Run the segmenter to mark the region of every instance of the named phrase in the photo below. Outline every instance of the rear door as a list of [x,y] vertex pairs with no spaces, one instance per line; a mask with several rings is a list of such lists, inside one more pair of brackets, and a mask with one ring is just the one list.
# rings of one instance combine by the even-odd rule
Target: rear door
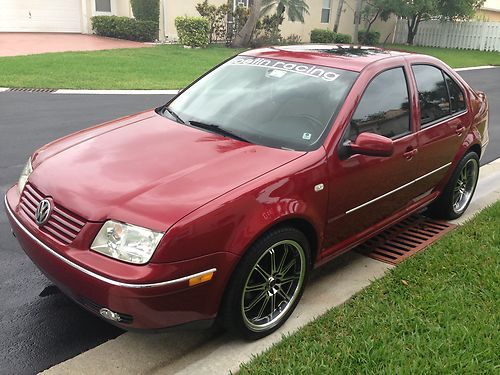
[[[378,73],[367,85],[345,130],[340,145],[348,140],[354,141],[357,135],[363,132],[375,133],[392,139],[394,143],[394,154],[389,157],[378,157],[359,155],[347,157],[334,153],[328,159],[329,179],[329,195],[328,218],[325,236],[325,246],[329,247],[336,243],[340,249],[342,241],[352,242],[360,234],[404,207],[416,196],[412,183],[416,175],[417,163],[417,139],[411,124],[411,107],[407,79],[407,72],[403,66],[396,66]],[[335,251],[336,247],[330,250]]]
[[453,78],[438,67],[430,64],[412,64],[412,69],[419,97],[419,129],[418,133],[419,153],[418,177],[416,184],[420,194],[428,195],[433,189],[444,177],[448,171],[452,161],[463,141],[468,120],[466,100],[463,88]]

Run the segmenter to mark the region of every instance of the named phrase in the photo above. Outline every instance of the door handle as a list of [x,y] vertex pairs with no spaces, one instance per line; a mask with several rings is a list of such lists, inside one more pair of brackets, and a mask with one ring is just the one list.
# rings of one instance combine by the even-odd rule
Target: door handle
[[418,150],[416,149],[410,148],[405,152],[404,151],[403,156],[408,160],[410,160],[417,154]]
[[455,131],[458,136],[461,136],[463,134],[465,127],[461,125],[460,125],[456,127]]

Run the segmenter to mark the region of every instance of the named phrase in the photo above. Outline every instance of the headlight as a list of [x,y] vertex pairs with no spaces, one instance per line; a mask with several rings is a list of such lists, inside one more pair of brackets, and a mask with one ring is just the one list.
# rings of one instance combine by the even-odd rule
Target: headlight
[[30,157],[22,171],[18,181],[18,188],[20,194],[23,190],[31,173],[33,172],[31,161],[31,157]]
[[91,249],[104,255],[130,263],[139,264],[144,264],[148,262],[152,256],[163,235],[161,232],[155,232],[149,229],[133,225],[117,222],[109,219],[102,227],[91,245]]

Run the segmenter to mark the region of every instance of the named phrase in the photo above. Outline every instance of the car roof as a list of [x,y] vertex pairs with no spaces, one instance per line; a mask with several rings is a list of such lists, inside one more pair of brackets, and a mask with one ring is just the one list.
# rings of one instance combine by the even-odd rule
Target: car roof
[[393,57],[397,57],[409,55],[408,52],[393,51],[369,46],[358,46],[342,44],[309,44],[303,45],[278,46],[251,50],[243,52],[239,55],[263,58],[278,59],[309,64],[314,64],[359,72],[368,65],[376,61]]

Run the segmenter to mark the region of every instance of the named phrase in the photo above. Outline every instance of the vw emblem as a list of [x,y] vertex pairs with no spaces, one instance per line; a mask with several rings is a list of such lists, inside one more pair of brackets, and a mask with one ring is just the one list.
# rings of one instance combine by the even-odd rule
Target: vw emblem
[[44,224],[48,219],[50,215],[51,211],[51,204],[49,200],[47,199],[43,199],[38,205],[38,206],[35,213],[35,219],[37,224],[40,225]]

